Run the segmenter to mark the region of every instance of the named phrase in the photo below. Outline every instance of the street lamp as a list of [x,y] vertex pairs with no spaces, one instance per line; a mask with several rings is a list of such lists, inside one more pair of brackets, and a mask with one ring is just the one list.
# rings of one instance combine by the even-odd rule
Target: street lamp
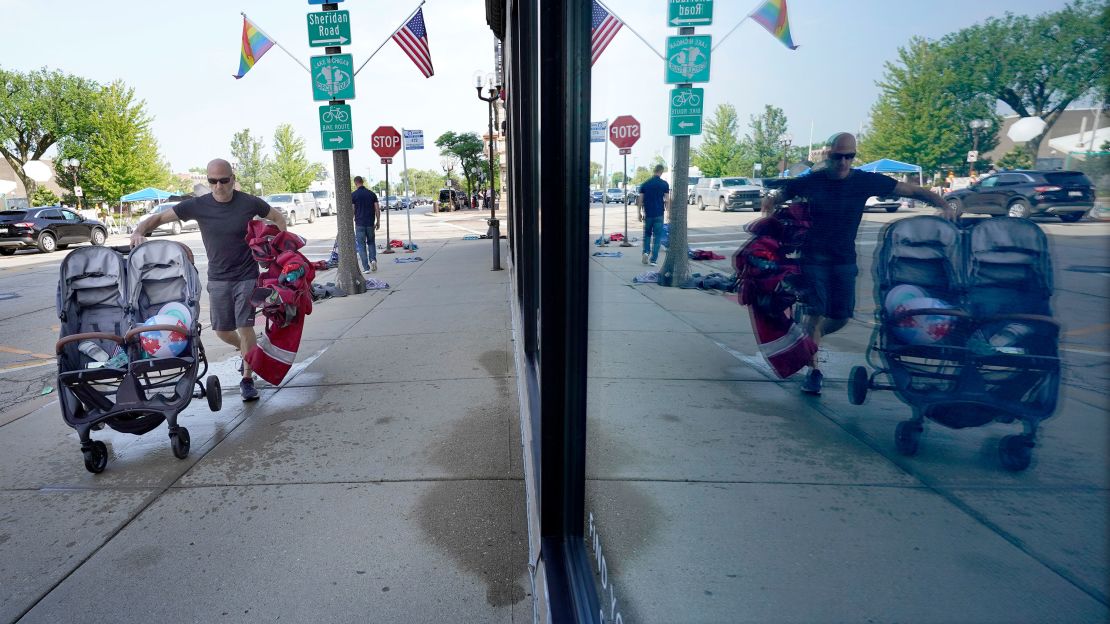
[[788,165],[788,150],[793,138],[791,134],[787,133],[782,138],[783,151],[782,162],[782,166],[780,172],[780,177],[784,176]]
[[81,200],[78,194],[78,185],[77,172],[81,163],[77,158],[71,158],[62,160],[62,164],[73,177],[73,181],[74,193],[77,205],[77,209],[81,210]]
[[[493,249],[492,270],[501,270],[500,261],[500,244],[499,221],[496,217],[496,203],[494,199],[495,195],[493,191],[494,171],[494,148],[493,117],[494,103],[500,95],[501,87],[492,73],[485,75],[485,86],[481,74],[478,70],[474,76],[475,86],[479,99],[487,103],[488,107],[489,157],[489,181],[490,213],[488,234],[493,239]],[[483,96],[483,86],[485,87],[489,97]]]
[[[987,129],[991,127],[992,123],[990,120],[978,119],[973,119],[968,124],[972,131],[973,135],[973,151],[976,152],[976,161],[978,156],[978,147],[979,131]],[[970,175],[974,176],[975,172],[975,160],[970,160]]]

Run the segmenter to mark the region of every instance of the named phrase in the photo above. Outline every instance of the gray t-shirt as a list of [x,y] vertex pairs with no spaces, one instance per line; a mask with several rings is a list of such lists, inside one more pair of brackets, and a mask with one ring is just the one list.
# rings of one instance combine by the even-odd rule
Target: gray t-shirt
[[228,203],[220,203],[210,194],[184,200],[173,208],[181,221],[195,220],[198,224],[208,259],[208,280],[239,281],[256,279],[259,274],[258,266],[246,242],[247,224],[255,217],[266,217],[271,207],[261,198],[234,190],[232,198]]

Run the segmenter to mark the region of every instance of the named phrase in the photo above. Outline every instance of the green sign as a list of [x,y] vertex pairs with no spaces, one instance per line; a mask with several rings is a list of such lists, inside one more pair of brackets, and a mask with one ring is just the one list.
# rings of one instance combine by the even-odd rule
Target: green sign
[[349,18],[349,12],[345,10],[339,11],[313,12],[307,14],[307,21],[309,45],[313,47],[340,46],[349,44],[351,40],[351,28]]
[[319,107],[319,115],[322,145],[324,150],[348,150],[353,149],[353,135],[351,115],[351,107],[347,105],[328,105]]
[[313,97],[315,101],[345,100],[355,99],[353,58],[351,54],[339,54],[337,55],[315,56],[310,58],[310,69],[313,91]]
[[667,37],[667,45],[665,81],[667,84],[702,83],[709,82],[710,74],[711,35],[686,35]]
[[669,0],[668,11],[668,26],[679,27],[708,26],[712,24],[713,0]]
[[704,88],[678,88],[670,91],[669,126],[671,136],[685,136],[700,135],[702,131],[703,108]]

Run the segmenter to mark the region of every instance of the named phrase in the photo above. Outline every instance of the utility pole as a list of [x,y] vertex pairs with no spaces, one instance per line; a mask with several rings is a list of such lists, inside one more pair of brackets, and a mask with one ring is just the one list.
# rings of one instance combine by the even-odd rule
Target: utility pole
[[[687,194],[690,160],[690,135],[680,135],[673,138],[673,148],[671,197],[669,209],[669,227],[667,252],[660,276],[660,285],[678,287],[687,280],[689,272],[687,215]],[[693,27],[680,27],[679,36],[693,35],[695,30]],[[677,88],[693,88],[693,82],[677,84]]]

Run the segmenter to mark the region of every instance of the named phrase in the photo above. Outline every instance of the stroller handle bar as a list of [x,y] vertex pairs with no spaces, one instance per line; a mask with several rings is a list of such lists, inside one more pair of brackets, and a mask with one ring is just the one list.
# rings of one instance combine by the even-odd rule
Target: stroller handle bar
[[189,337],[196,337],[193,333],[177,325],[162,324],[156,325],[146,325],[134,328],[126,332],[122,340],[124,342],[132,342],[137,335],[148,332],[161,331],[171,331]]
[[115,334],[100,332],[86,332],[88,333],[73,334],[60,339],[56,343],[56,354],[62,354],[64,347],[69,344],[86,340],[109,340],[121,345],[125,342],[125,339]]
[[911,309],[898,312],[891,318],[891,322],[899,322],[907,318],[918,316],[950,316],[968,319],[973,317],[968,312],[956,309],[934,308],[921,308],[917,309]]
[[1039,323],[1047,325],[1059,330],[1061,326],[1054,318],[1048,316],[1033,314],[1014,313],[1010,314],[1003,314],[984,318],[982,322],[1009,321],[1022,321],[1034,323]]

